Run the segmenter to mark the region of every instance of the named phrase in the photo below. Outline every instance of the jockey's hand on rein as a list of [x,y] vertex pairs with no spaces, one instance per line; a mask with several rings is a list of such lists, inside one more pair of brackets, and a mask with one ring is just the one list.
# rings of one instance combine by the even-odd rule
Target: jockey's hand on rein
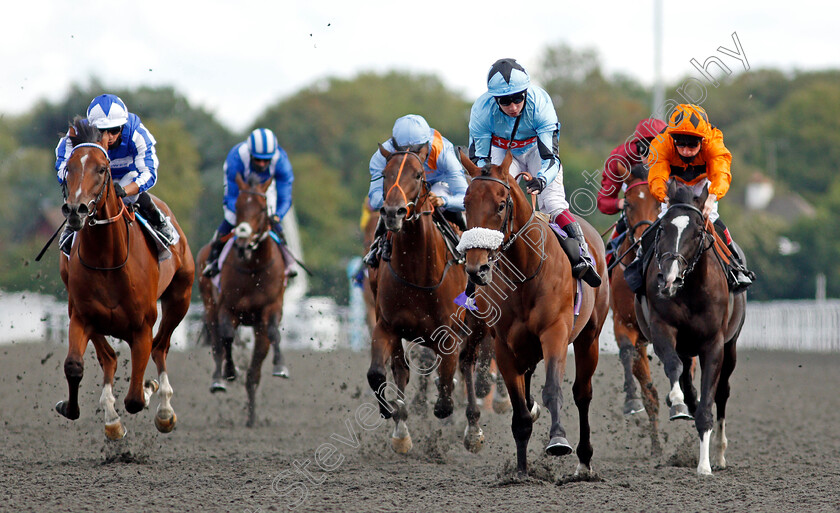
[[123,187],[118,183],[114,183],[114,187],[115,193],[117,197],[122,198],[126,197],[127,194]]
[[278,214],[273,214],[270,219],[272,225],[276,225],[276,224],[280,223],[281,220]]
[[546,186],[546,180],[542,177],[535,177],[530,180],[526,181],[526,190],[528,194],[532,194],[536,193],[538,194],[542,192]]

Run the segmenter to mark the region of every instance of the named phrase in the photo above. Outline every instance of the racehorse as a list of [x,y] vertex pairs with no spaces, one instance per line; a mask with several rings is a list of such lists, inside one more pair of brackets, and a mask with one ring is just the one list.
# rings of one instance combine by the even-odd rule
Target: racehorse
[[[173,392],[167,373],[166,359],[173,331],[185,316],[189,307],[194,270],[194,261],[185,237],[168,207],[155,197],[155,202],[170,219],[180,238],[177,243],[169,247],[171,257],[159,262],[156,244],[115,192],[105,140],[98,129],[77,118],[69,132],[73,150],[66,164],[65,200],[62,211],[70,228],[76,232],[69,258],[62,254],[60,258],[60,275],[68,291],[69,347],[64,369],[69,388],[69,399],[58,403],[55,410],[72,421],[79,417],[78,390],[83,374],[83,357],[88,341],[92,341],[104,375],[100,404],[104,411],[106,436],[114,441],[123,438],[127,432],[114,407],[116,400],[112,391],[118,356],[105,337],[111,336],[127,341],[131,352],[131,377],[124,403],[127,413],[137,413],[146,406],[155,390],[160,401],[155,417],[155,425],[160,432],[167,433],[174,429],[177,419],[170,402]],[[157,366],[158,381],[142,383],[150,355]],[[152,332],[158,314],[157,299],[161,300],[162,314],[160,326],[154,337]]]
[[[646,170],[634,165],[624,182],[624,217],[627,227],[625,238],[616,251],[616,261],[610,266],[619,266],[618,270],[610,273],[610,305],[612,309],[614,331],[625,378],[624,384],[625,400],[623,411],[624,415],[631,415],[646,410],[650,421],[651,453],[656,456],[662,452],[658,436],[658,394],[651,379],[647,348],[648,341],[639,330],[634,305],[635,295],[626,282],[622,270],[632,262],[644,231],[656,221],[659,211],[659,203],[649,191]],[[640,395],[634,377],[638,380],[641,391]]]
[[[512,430],[517,450],[517,469],[520,474],[527,474],[527,446],[539,409],[530,393],[531,376],[540,360],[546,359],[546,380],[542,398],[551,413],[550,440],[545,449],[546,453],[559,456],[571,453],[573,449],[566,438],[560,417],[563,404],[562,385],[569,343],[574,345],[576,372],[573,388],[574,400],[579,412],[580,441],[577,447],[579,462],[575,474],[583,479],[591,476],[591,459],[593,452],[590,440],[589,407],[592,397],[592,379],[598,360],[598,338],[608,311],[608,286],[605,282],[596,289],[584,286],[572,278],[569,260],[549,227],[536,217],[523,192],[509,172],[513,154],[508,152],[501,165],[476,166],[461,152],[461,161],[472,177],[465,201],[469,229],[461,240],[466,252],[466,269],[471,281],[481,286],[477,295],[480,315],[494,310],[495,357],[513,404]],[[599,273],[605,273],[604,246],[596,231],[581,218],[582,226]],[[468,347],[463,352],[468,355],[472,348]]]
[[[671,420],[693,418],[701,441],[697,474],[710,475],[710,440],[713,427],[712,402],[716,404],[717,412],[715,465],[725,468],[725,410],[730,391],[729,379],[736,364],[736,343],[745,319],[745,294],[730,294],[724,269],[711,247],[715,245],[713,226],[701,211],[708,195],[708,187],[696,198],[691,189],[672,180],[668,187],[669,208],[661,219],[656,234],[654,257],[645,275],[645,296],[636,298],[635,307],[641,330],[652,343],[672,386],[668,398]],[[691,379],[691,359],[698,355],[701,371],[701,388],[699,401]]]
[[[410,376],[410,367],[419,374],[428,375],[436,368],[438,372],[438,398],[434,407],[435,416],[442,419],[453,413],[453,379],[461,343],[460,334],[466,332],[472,337],[483,337],[485,331],[474,316],[468,314],[462,322],[463,308],[456,306],[452,301],[467,284],[462,264],[451,258],[442,235],[433,222],[429,187],[426,181],[423,163],[428,155],[428,146],[422,145],[390,152],[380,145],[378,150],[387,160],[383,171],[385,196],[383,206],[380,210],[385,226],[392,234],[392,256],[381,261],[376,278],[376,324],[372,333],[371,358],[367,379],[379,402],[381,416],[394,419],[395,425],[391,438],[392,448],[399,453],[407,453],[413,445],[406,422],[408,411],[405,402],[404,391]],[[411,346],[422,345],[435,351],[435,363],[428,367],[410,359],[411,347],[404,351],[401,339],[409,340]],[[476,417],[469,419],[464,442],[471,451],[479,451],[484,439]],[[395,383],[386,382],[386,365],[390,361]],[[471,404],[475,405],[474,389],[470,390],[471,377],[466,379]],[[389,402],[385,394],[386,390],[397,397]]]
[[[237,373],[232,354],[232,344],[239,325],[254,327],[254,346],[246,380],[248,400],[248,427],[254,427],[256,420],[256,393],[261,377],[261,368],[271,346],[274,346],[275,366],[285,370],[279,348],[280,340],[279,327],[283,311],[283,298],[286,285],[285,264],[279,245],[273,240],[271,220],[267,205],[266,193],[272,182],[272,178],[261,184],[255,174],[246,182],[237,174],[236,181],[239,191],[236,201],[236,226],[233,232],[234,239],[228,255],[221,265],[218,286],[209,278],[202,275],[199,279],[199,286],[204,306],[204,321],[211,336],[215,365],[210,392],[226,391],[225,381],[236,380]],[[210,250],[210,243],[198,252],[198,268],[203,269]]]
[[[363,298],[366,306],[366,315],[365,319],[370,333],[372,333],[376,321],[374,292],[377,268],[373,268],[367,267],[362,283]],[[371,210],[367,216],[363,228],[363,245],[365,252],[367,252],[373,242],[375,232],[380,216],[379,211]],[[366,201],[365,208],[369,208]]]

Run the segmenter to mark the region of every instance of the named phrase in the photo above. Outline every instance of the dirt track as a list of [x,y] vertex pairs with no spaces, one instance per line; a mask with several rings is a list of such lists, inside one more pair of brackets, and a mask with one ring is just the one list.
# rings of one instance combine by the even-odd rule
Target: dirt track
[[[525,480],[513,479],[514,449],[509,418],[484,410],[481,418],[487,442],[480,455],[467,454],[459,441],[466,422],[460,404],[450,425],[431,415],[408,419],[415,446],[408,456],[395,455],[388,443],[391,421],[371,430],[361,429],[354,416],[360,405],[375,401],[364,393],[367,355],[347,352],[287,354],[292,380],[264,377],[260,390],[259,426],[245,429],[245,389],[240,381],[225,395],[209,395],[211,360],[208,348],[170,355],[169,364],[179,424],[175,432],[163,436],[154,429],[152,409],[133,416],[124,414],[121,401],[127,385],[126,346],[122,346],[116,387],[117,406],[130,433],[123,442],[105,442],[98,403],[102,374],[89,347],[80,399],[83,417],[72,423],[53,411],[53,404],[67,395],[62,369],[66,348],[39,344],[0,345],[0,511],[286,511],[306,494],[296,511],[840,511],[840,356],[742,351],[735,372],[727,422],[729,468],[704,479],[695,474],[697,445],[693,423],[668,423],[664,404],[660,409],[664,452],[661,458],[650,458],[646,418],[623,419],[622,371],[617,356],[603,355],[596,375],[592,410],[594,462],[600,481],[567,482],[576,465],[575,455],[559,459],[540,456],[549,429],[546,415],[537,421],[529,448],[532,476]],[[564,384],[566,426],[573,446],[577,443],[577,411],[570,402],[571,384]],[[316,449],[331,442],[339,452],[317,456],[334,470],[325,473],[315,463]],[[666,390],[662,367],[654,358],[653,373],[659,390]],[[544,381],[539,369],[534,380],[536,398]],[[241,348],[236,357],[241,368],[248,356]]]

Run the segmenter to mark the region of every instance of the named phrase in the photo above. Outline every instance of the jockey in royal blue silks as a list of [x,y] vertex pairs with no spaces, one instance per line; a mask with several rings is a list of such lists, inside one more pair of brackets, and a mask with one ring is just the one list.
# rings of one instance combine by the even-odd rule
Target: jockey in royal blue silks
[[533,178],[526,183],[528,193],[537,193],[538,208],[547,214],[551,223],[555,223],[579,243],[582,257],[573,266],[573,275],[594,286],[600,285],[600,279],[588,253],[588,247],[581,228],[569,210],[563,183],[563,166],[558,154],[558,145],[560,125],[550,96],[544,89],[530,83],[530,79],[524,68],[513,59],[500,59],[491,66],[487,78],[488,90],[477,99],[471,109],[469,124],[470,145],[469,150],[471,160],[481,167],[487,163],[500,164],[509,150],[513,155],[510,173],[513,178],[522,172],[528,172]]
[[297,263],[286,246],[282,230],[281,221],[292,206],[292,186],[294,179],[293,171],[286,152],[280,147],[274,134],[270,129],[258,128],[251,132],[247,140],[237,144],[230,151],[224,163],[225,185],[223,204],[224,218],[213,237],[209,256],[203,274],[208,277],[212,277],[219,273],[218,259],[226,241],[221,238],[230,233],[236,222],[235,204],[239,193],[236,177],[238,174],[246,182],[251,175],[259,176],[261,184],[273,177],[274,179],[266,194],[268,212],[272,217],[272,229],[278,237],[286,265],[286,275],[291,278],[297,275]]
[[[136,204],[141,215],[149,221],[165,244],[171,244],[175,237],[175,232],[167,217],[160,211],[151,199],[147,191],[156,184],[157,177],[158,159],[155,150],[155,139],[143,124],[138,116],[128,111],[123,101],[115,95],[103,94],[93,99],[87,110],[87,123],[99,129],[103,136],[110,163],[111,173],[117,195],[121,197],[126,204]],[[68,133],[57,145],[55,167],[59,183],[64,187],[66,176],[66,162],[74,149]],[[66,227],[60,239],[60,248],[68,255],[72,242],[72,230]]]
[[[430,126],[421,115],[409,114],[397,119],[392,130],[392,137],[381,145],[389,152],[406,151],[419,152],[425,144],[428,149],[428,155],[424,163],[425,179],[430,186],[431,202],[434,207],[441,209],[444,218],[452,222],[462,230],[466,230],[466,224],[463,213],[464,209],[464,196],[467,186],[462,164],[453,144]],[[368,195],[371,208],[378,211],[384,203],[384,186],[383,171],[386,165],[386,158],[377,150],[370,159],[370,166],[371,181]],[[364,263],[376,268],[381,254],[389,255],[389,243],[384,235],[386,230],[383,220],[380,216],[371,250],[364,258]]]

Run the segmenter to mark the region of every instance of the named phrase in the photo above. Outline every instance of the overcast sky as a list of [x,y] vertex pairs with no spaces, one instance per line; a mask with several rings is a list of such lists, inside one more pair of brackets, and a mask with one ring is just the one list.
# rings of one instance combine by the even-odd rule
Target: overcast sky
[[[577,48],[596,47],[607,73],[624,72],[649,85],[653,80],[653,0],[592,2],[522,1],[286,0],[269,2],[208,0],[60,1],[26,0],[4,3],[0,27],[0,113],[18,114],[30,108],[39,98],[60,99],[72,83],[86,84],[91,75],[114,87],[168,84],[214,113],[233,130],[244,130],[267,106],[326,76],[351,77],[361,71],[400,70],[437,73],[446,85],[472,99],[484,91],[487,70],[496,58],[515,57],[527,68],[536,66],[545,47],[565,42]],[[733,32],[737,34],[750,68],[810,69],[840,68],[840,31],[835,27],[840,9],[835,3],[803,0],[779,8],[764,0],[681,2],[663,1],[663,73],[667,82],[686,75],[701,76],[689,62],[716,55],[734,71],[744,72],[744,64],[717,51],[722,46],[734,51]]]

